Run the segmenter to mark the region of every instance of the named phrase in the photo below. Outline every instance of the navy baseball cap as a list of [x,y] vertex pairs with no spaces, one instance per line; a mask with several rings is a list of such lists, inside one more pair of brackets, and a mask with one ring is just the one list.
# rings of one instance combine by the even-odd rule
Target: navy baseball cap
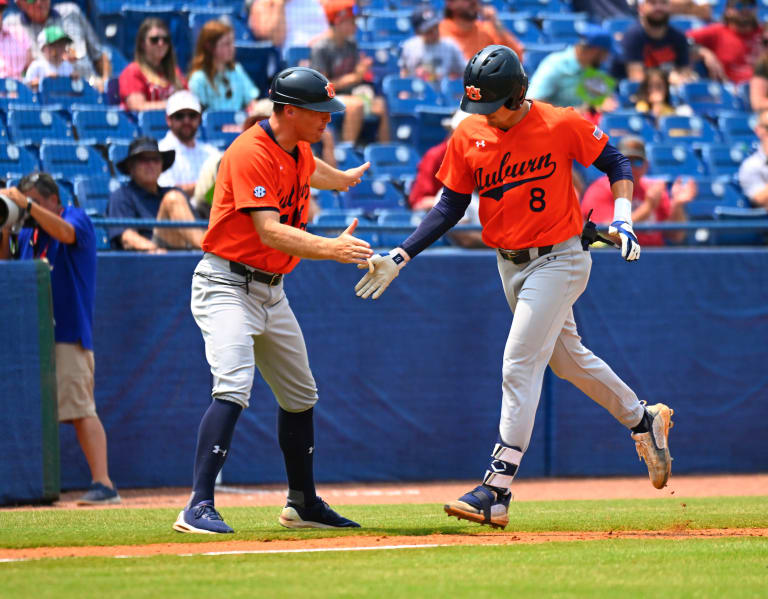
[[608,51],[612,50],[613,41],[611,35],[600,26],[592,24],[587,24],[580,32],[581,43],[584,45],[599,48]]
[[415,9],[411,16],[411,21],[413,29],[417,34],[423,34],[439,24],[442,19],[432,8]]

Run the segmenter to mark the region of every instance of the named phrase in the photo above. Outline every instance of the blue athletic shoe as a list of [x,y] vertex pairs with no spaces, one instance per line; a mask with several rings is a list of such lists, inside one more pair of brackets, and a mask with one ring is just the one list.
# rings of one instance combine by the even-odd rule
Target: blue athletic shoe
[[233,529],[226,524],[215,508],[212,501],[204,501],[193,507],[187,507],[179,513],[176,521],[173,525],[173,529],[179,532],[187,533],[210,534],[219,534],[234,533]]
[[512,494],[508,492],[502,494],[490,487],[484,485],[480,485],[457,500],[444,505],[444,510],[448,515],[482,524],[487,524],[494,528],[505,528],[509,522],[508,509]]
[[77,500],[77,505],[95,505],[116,504],[122,501],[116,489],[108,487],[102,483],[94,482],[90,486],[86,493]]
[[294,503],[288,502],[282,511],[279,517],[279,523],[283,526],[289,528],[345,528],[360,527],[359,524],[341,516],[336,512],[330,508],[328,504],[318,497],[316,502],[308,506],[301,507]]

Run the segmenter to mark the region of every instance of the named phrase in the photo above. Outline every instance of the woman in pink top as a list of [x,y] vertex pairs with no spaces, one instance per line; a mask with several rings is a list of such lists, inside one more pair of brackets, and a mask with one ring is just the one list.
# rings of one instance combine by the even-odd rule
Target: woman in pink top
[[140,25],[136,40],[134,61],[124,69],[119,78],[120,97],[124,107],[130,111],[161,110],[165,109],[167,98],[175,92],[187,87],[186,80],[178,67],[167,24],[159,18],[147,18]]

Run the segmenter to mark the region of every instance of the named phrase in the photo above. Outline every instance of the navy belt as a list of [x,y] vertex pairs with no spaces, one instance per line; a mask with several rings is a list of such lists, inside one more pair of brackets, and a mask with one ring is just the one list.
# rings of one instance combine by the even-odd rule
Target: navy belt
[[[499,255],[505,260],[511,261],[515,264],[523,264],[528,262],[535,258],[549,254],[552,250],[553,246],[549,245],[537,248],[514,250],[498,249]],[[532,255],[532,250],[537,250],[538,254],[536,255]]]
[[279,273],[268,273],[250,269],[244,265],[233,261],[229,261],[230,272],[246,277],[246,282],[255,281],[272,286],[278,285],[282,280],[283,274]]

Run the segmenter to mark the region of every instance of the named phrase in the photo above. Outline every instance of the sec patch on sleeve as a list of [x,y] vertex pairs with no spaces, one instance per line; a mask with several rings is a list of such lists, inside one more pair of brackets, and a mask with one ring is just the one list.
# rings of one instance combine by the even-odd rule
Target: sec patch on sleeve
[[257,186],[253,188],[253,193],[256,198],[261,198],[265,196],[266,194],[266,189],[262,186]]

